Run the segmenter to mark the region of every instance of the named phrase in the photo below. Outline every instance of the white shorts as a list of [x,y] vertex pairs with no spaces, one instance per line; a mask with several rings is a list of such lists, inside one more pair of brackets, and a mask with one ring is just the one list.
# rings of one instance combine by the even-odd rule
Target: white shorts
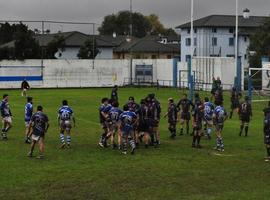
[[25,92],[28,90],[25,88],[22,90]]
[[29,122],[25,122],[25,127],[27,127],[27,129],[30,125],[30,120]]
[[4,122],[2,123],[10,123],[11,125],[12,121],[12,118],[10,117],[4,117],[2,121]]
[[32,134],[31,138],[33,139],[31,140],[38,141],[43,141],[44,139],[44,137],[38,136],[34,134]]

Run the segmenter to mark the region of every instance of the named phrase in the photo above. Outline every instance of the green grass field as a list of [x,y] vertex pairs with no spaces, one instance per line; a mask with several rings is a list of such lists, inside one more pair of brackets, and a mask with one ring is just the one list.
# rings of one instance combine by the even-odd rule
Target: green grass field
[[[238,136],[239,128],[239,121],[236,115],[230,120],[226,121],[224,132],[225,152],[220,155],[215,155],[213,148],[215,140],[202,140],[203,149],[191,149],[191,136],[179,136],[174,140],[169,139],[166,120],[162,119],[160,128],[162,145],[157,149],[151,148],[147,150],[143,148],[139,149],[134,156],[130,155],[123,155],[117,150],[101,149],[97,146],[100,130],[100,126],[98,122],[98,108],[101,97],[110,96],[110,89],[42,89],[30,91],[30,95],[34,97],[35,108],[40,103],[50,118],[50,128],[46,138],[45,160],[30,159],[26,156],[30,146],[24,143],[24,110],[25,98],[21,97],[19,90],[2,90],[1,94],[8,93],[10,97],[10,103],[14,118],[14,128],[10,131],[8,142],[0,141],[0,200],[18,199],[22,200],[39,199],[59,200],[66,199],[139,199],[227,199],[270,199],[270,192],[268,188],[270,183],[270,164],[264,162],[265,150],[263,143],[262,123],[263,119],[262,109],[266,106],[267,102],[253,103],[254,116],[250,125],[250,134],[248,138]],[[73,130],[72,149],[59,150],[59,137],[57,125],[57,111],[63,99],[68,99],[70,105],[75,112],[77,120],[77,128]],[[133,95],[138,100],[151,92],[155,92],[162,105],[164,114],[166,110],[168,96],[177,99],[182,92],[175,89],[142,89],[126,88],[119,90],[120,101],[121,105],[125,102],[129,95]],[[226,96],[225,107],[229,108],[228,96]]]

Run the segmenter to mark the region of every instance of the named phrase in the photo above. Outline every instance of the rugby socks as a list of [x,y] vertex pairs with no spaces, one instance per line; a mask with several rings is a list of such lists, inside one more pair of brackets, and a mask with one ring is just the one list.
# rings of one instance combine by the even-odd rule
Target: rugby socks
[[63,145],[65,142],[65,137],[63,133],[60,133],[60,140]]
[[66,140],[68,145],[72,144],[71,143],[71,136],[69,135],[67,135]]
[[220,140],[218,136],[216,139],[216,148],[219,149],[220,147]]
[[222,138],[219,138],[220,142],[220,148],[223,149],[224,149],[224,143]]
[[189,123],[187,122],[186,130],[186,134],[189,134]]
[[2,137],[3,139],[7,139],[7,133],[6,129],[2,129]]
[[197,139],[197,144],[199,147],[200,143],[201,135],[200,137],[198,134]]
[[241,125],[240,127],[240,131],[239,136],[243,135],[242,134],[242,130],[243,132],[244,125]]
[[249,127],[247,125],[245,128],[245,136],[249,135],[248,134],[248,131]]

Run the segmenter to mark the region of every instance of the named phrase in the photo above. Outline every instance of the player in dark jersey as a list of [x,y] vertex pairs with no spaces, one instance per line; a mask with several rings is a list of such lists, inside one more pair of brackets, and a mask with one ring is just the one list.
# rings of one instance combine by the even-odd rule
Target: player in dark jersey
[[[71,142],[71,135],[72,121],[73,123],[73,127],[75,127],[75,119],[73,111],[68,105],[68,101],[67,100],[63,100],[62,105],[59,109],[58,112],[58,125],[60,129],[60,140],[61,144],[60,148],[62,149],[66,147],[66,143],[67,144],[67,148],[70,148]],[[66,142],[65,139],[65,132],[66,134]]]
[[183,131],[185,124],[186,126],[186,134],[189,134],[189,122],[191,118],[190,114],[190,110],[192,107],[192,109],[194,108],[194,104],[188,99],[186,94],[184,94],[182,99],[178,102],[177,107],[180,112],[180,123],[181,127],[180,131],[180,135],[183,135]]
[[109,132],[107,136],[108,137],[110,137],[111,141],[111,145],[113,149],[117,147],[115,140],[115,136],[117,132],[118,134],[118,144],[119,150],[121,147],[121,133],[119,129],[120,125],[119,119],[122,112],[118,107],[119,107],[119,103],[116,101],[115,100],[112,104],[112,107],[109,112],[109,120],[110,118],[109,127]]
[[199,95],[199,93],[195,93],[194,96],[194,106],[196,107],[201,105],[202,103],[202,101]]
[[240,99],[242,96],[241,92],[240,92],[234,87],[233,86],[231,93],[231,106],[230,119],[232,118],[234,110],[235,111],[238,113],[238,111],[240,104]]
[[171,135],[170,137],[173,139],[176,137],[176,126],[177,122],[178,110],[174,102],[173,98],[169,98],[168,101],[168,110],[166,114],[165,113],[164,118],[168,117],[168,130],[170,131]]
[[239,117],[241,121],[240,128],[239,136],[243,135],[242,134],[243,129],[245,128],[245,136],[249,135],[248,134],[249,125],[250,119],[252,116],[252,109],[251,105],[249,101],[249,97],[247,95],[245,98],[245,101],[240,104],[238,112],[239,113]]
[[27,96],[27,90],[30,89],[30,86],[26,79],[24,79],[21,84],[21,88],[22,90],[21,96]]
[[49,126],[49,120],[46,114],[43,113],[43,109],[42,106],[38,106],[37,108],[37,112],[31,117],[30,125],[31,125],[29,128],[29,132],[32,131],[32,141],[30,151],[28,154],[28,157],[32,157],[33,156],[33,152],[36,144],[37,142],[39,145],[39,155],[37,158],[41,159],[44,158],[44,142],[45,134],[48,130]]
[[218,76],[216,80],[214,76],[212,78],[213,83],[212,81],[212,91],[211,89],[212,98],[210,99],[214,100],[212,99],[215,95],[215,92],[220,88],[222,83],[221,84],[220,76],[219,78]]
[[9,104],[9,96],[6,94],[3,95],[3,100],[1,102],[0,108],[2,120],[3,125],[2,128],[2,138],[3,140],[7,140],[8,139],[7,134],[10,129],[12,126],[12,115],[11,110]]
[[153,94],[149,94],[148,97],[150,98],[156,109],[156,117],[154,118],[155,122],[154,124],[153,131],[154,135],[153,133],[151,140],[157,148],[158,145],[160,145],[160,138],[159,125],[161,114],[161,107],[160,102],[156,99],[155,94],[151,93]]
[[140,109],[138,115],[138,125],[139,141],[140,139],[142,143],[142,138],[145,146],[145,148],[149,148],[148,147],[150,143],[150,140],[149,127],[147,123],[147,119],[148,107],[147,107],[145,99],[142,99],[140,103]]
[[136,124],[137,120],[137,115],[133,112],[129,110],[128,111],[124,111],[120,116],[121,127],[122,137],[122,144],[123,150],[122,152],[123,154],[127,154],[127,143],[129,143],[131,147],[131,154],[134,154],[135,152],[136,147],[134,139],[134,124]]
[[224,123],[227,118],[227,114],[223,106],[222,105],[218,105],[215,109],[214,112],[214,118],[213,116],[215,127],[216,125],[216,145],[215,150],[222,151],[224,151],[224,144],[222,136],[222,132],[224,125]]
[[103,98],[101,101],[102,105],[99,108],[99,113],[100,123],[103,130],[103,134],[102,132],[99,143],[99,146],[102,147],[102,148],[107,146],[106,140],[108,139],[107,137],[108,131],[109,133],[109,129],[108,122],[110,121],[109,116],[109,112],[111,108],[111,105],[109,103],[109,99],[107,98]]
[[117,101],[118,103],[118,86],[116,85],[112,88],[111,95],[111,100],[113,101]]
[[26,138],[25,139],[25,143],[31,143],[31,136],[27,134],[30,132],[28,131],[30,124],[31,118],[33,114],[33,98],[31,97],[27,97],[27,102],[25,106],[25,118],[24,116],[26,131],[25,129],[25,134]]
[[202,124],[204,117],[204,108],[203,104],[200,104],[195,107],[193,111],[193,120],[192,122],[194,130],[192,145],[193,148],[201,148],[200,142],[202,131]]
[[223,105],[223,99],[224,101],[223,96],[223,92],[221,87],[219,88],[215,91],[214,98],[214,102],[216,106],[219,105]]
[[265,157],[265,161],[268,162],[270,161],[270,100],[268,103],[268,107],[267,107],[263,110],[264,114],[264,142],[266,149],[267,156]]

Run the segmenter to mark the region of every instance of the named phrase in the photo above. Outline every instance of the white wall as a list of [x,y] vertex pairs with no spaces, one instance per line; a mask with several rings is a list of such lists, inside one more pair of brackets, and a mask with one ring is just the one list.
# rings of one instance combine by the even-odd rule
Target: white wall
[[[49,88],[68,87],[101,87],[117,85],[123,85],[125,81],[130,77],[130,60],[113,60],[109,59],[103,60],[98,59],[96,60],[80,60],[76,59],[72,60],[60,59],[56,60],[44,60],[43,63],[44,69],[41,68],[41,60],[10,61],[0,61],[0,66],[9,66],[8,68],[0,67],[0,77],[15,76],[43,76],[43,81],[30,81],[30,85],[33,87]],[[133,79],[135,76],[135,72],[136,64],[140,65],[147,64],[153,65],[153,81],[162,80],[172,80],[173,61],[169,59],[153,60],[146,59],[148,60],[133,60]],[[22,81],[0,81],[0,88],[19,88]],[[167,83],[168,86],[172,84]],[[36,68],[32,66],[37,66]]]

